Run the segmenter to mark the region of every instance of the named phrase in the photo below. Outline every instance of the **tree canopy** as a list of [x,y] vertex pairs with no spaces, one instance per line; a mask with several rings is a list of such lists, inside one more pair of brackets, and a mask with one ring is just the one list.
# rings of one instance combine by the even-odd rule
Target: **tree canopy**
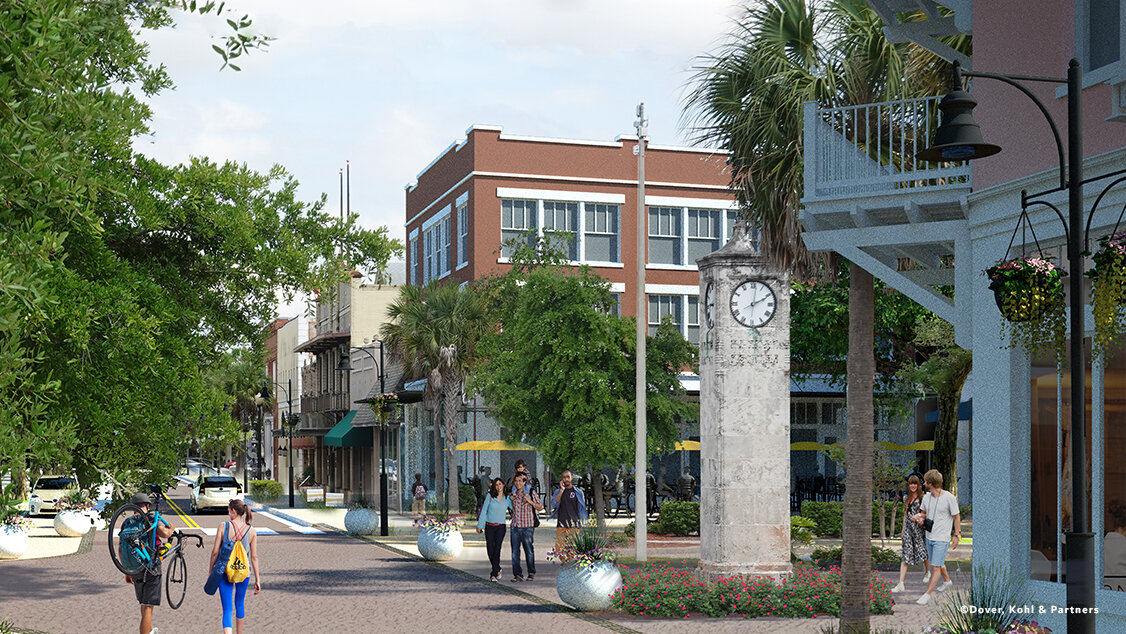
[[[101,473],[126,482],[132,476],[163,482],[175,471],[190,422],[211,419],[231,398],[209,376],[227,349],[258,344],[276,308],[276,294],[328,288],[350,268],[381,269],[402,246],[382,229],[367,230],[323,212],[324,200],[305,202],[296,199],[296,181],[279,166],[263,174],[232,162],[220,165],[201,157],[177,166],[164,165],[132,150],[135,137],[150,132],[147,96],[171,87],[171,80],[137,37],[137,28],[167,28],[178,10],[227,16],[221,4],[172,1],[15,0],[0,13],[0,203],[0,345],[0,471],[22,472],[23,467],[68,465],[85,474],[84,486]],[[228,21],[234,33],[219,50],[225,65],[269,39],[247,34],[251,21],[245,16]]]

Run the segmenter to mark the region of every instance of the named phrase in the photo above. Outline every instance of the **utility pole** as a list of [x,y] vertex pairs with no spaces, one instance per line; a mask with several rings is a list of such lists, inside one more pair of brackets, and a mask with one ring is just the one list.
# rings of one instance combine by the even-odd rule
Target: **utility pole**
[[638,164],[636,286],[636,349],[635,440],[635,535],[636,561],[647,561],[647,452],[646,443],[647,435],[646,412],[646,364],[647,308],[645,288],[645,274],[647,225],[646,221],[644,161],[647,126],[643,102],[637,105],[635,125],[638,139],[637,152]]

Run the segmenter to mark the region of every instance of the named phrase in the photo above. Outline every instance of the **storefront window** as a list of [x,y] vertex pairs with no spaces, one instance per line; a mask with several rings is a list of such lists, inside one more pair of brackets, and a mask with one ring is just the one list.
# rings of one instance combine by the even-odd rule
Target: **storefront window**
[[1120,347],[1107,359],[1103,384],[1104,408],[1103,467],[1104,489],[1103,536],[1104,573],[1103,588],[1126,592],[1126,462],[1122,458],[1126,453],[1126,349]]
[[[1071,529],[1072,504],[1071,463],[1071,374],[1069,370],[1057,375],[1052,356],[1047,355],[1034,358],[1031,365],[1031,426],[1030,521],[1031,537],[1030,578],[1061,582],[1057,572],[1061,555],[1060,548],[1063,534]],[[1086,385],[1086,440],[1088,461],[1091,455],[1091,379],[1088,371]],[[1088,477],[1084,499],[1090,504],[1091,483]],[[1089,340],[1086,345],[1085,359],[1091,359]]]

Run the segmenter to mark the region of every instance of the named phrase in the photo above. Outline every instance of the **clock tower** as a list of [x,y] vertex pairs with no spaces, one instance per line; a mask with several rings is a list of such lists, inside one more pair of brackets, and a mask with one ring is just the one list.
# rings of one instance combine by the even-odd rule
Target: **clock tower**
[[790,574],[790,287],[788,274],[770,268],[751,240],[744,223],[739,222],[726,246],[697,260],[704,308],[704,330],[700,342],[701,530],[701,570],[707,575],[753,574],[779,578]]

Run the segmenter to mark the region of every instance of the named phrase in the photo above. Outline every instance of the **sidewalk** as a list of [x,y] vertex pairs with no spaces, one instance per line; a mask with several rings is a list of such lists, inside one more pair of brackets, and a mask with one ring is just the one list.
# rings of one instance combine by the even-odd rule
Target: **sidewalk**
[[[502,552],[502,582],[488,582],[490,570],[483,537],[467,525],[462,532],[464,546],[461,555],[453,561],[441,563],[424,562],[443,569],[468,582],[480,583],[547,607],[567,611],[571,609],[562,604],[555,589],[555,578],[560,566],[555,562],[546,560],[546,552],[553,548],[555,532],[554,520],[546,520],[535,532],[537,574],[533,582],[512,583],[510,549],[506,545]],[[694,617],[686,620],[668,619],[645,619],[614,611],[608,611],[589,616],[618,631],[662,632],[750,632],[766,634],[819,634],[822,628],[836,624],[837,619],[829,617],[805,620],[766,618],[749,620]],[[920,568],[916,566],[908,572],[905,593],[895,595],[895,614],[871,617],[871,627],[916,632],[937,622],[941,604],[955,599],[952,592],[937,594],[928,606],[917,605],[915,601],[925,589]],[[388,537],[366,536],[358,538],[401,557],[420,560],[416,543],[418,529],[412,526],[411,517],[392,514],[389,518],[391,533]],[[255,512],[264,511],[292,521],[343,532],[344,509],[315,509],[260,506],[254,503]],[[695,560],[699,557],[698,538],[665,539],[676,546],[662,547],[659,539],[650,541],[650,557],[655,560]],[[955,591],[969,588],[969,572],[951,571]],[[879,573],[891,586],[899,580],[897,571]],[[959,546],[958,557],[969,555],[970,547]],[[839,545],[840,540],[819,540],[819,545]],[[616,519],[609,522],[616,526],[628,524],[630,520]],[[618,549],[627,555],[632,554],[632,547]],[[576,617],[583,618],[582,613],[572,612]]]
[[92,530],[82,537],[65,537],[58,535],[54,528],[53,518],[32,517],[33,527],[29,532],[29,542],[27,551],[18,559],[5,561],[18,561],[56,557],[85,553],[90,551],[93,547],[94,540],[97,534],[97,530]]

